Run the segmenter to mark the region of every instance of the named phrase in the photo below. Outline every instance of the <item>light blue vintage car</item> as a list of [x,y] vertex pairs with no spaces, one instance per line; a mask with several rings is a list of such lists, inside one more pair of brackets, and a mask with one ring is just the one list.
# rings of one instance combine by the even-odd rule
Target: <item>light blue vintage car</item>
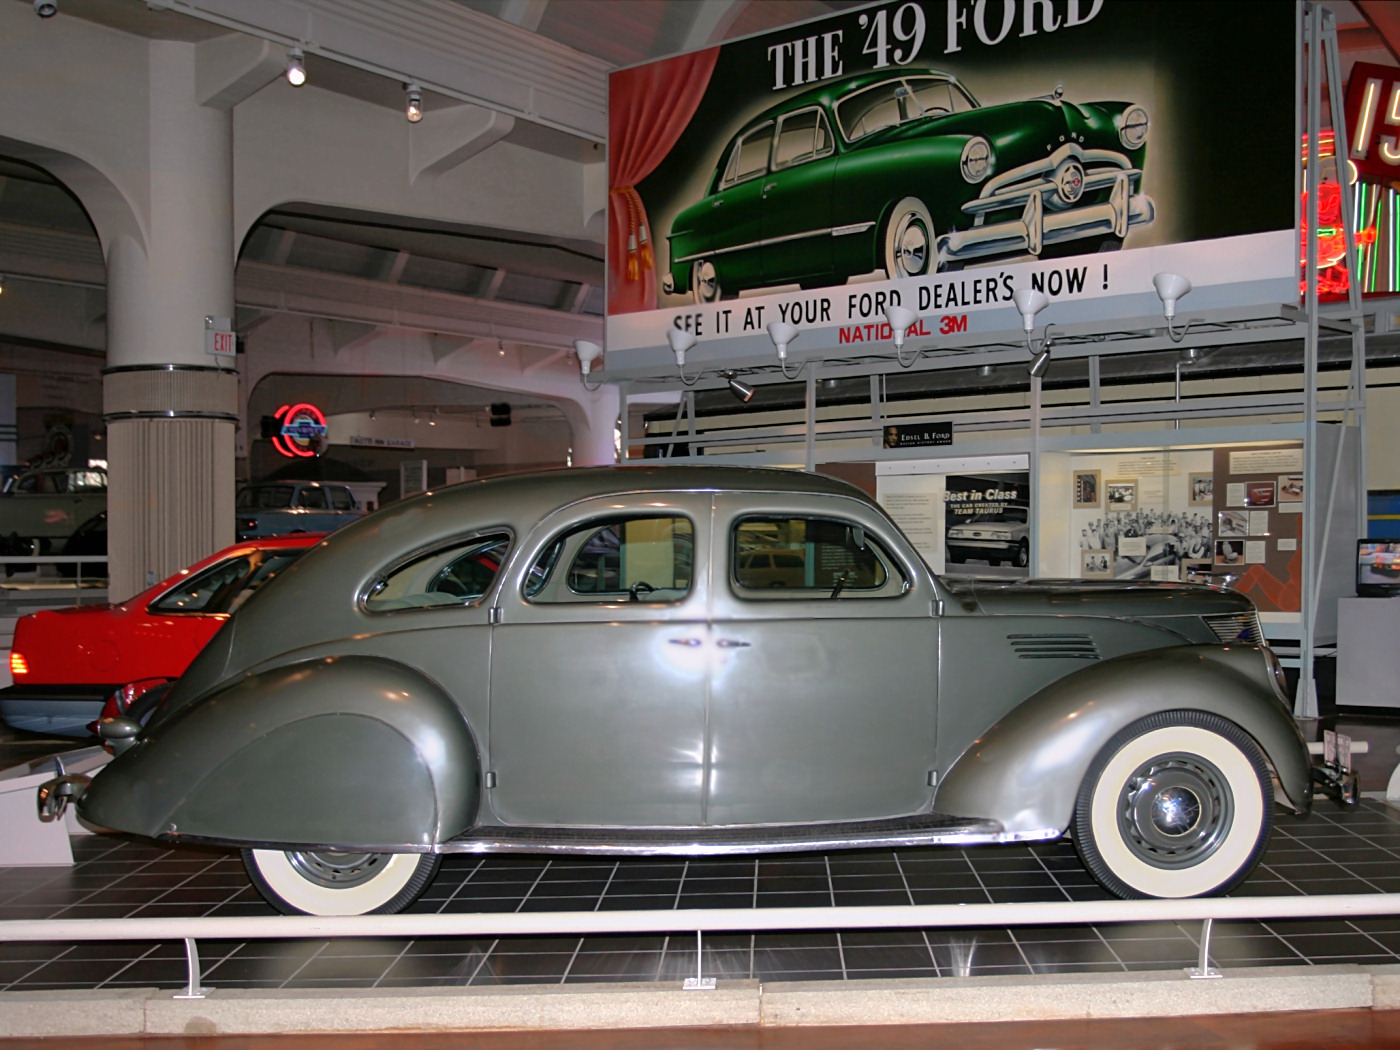
[[45,786],[46,806],[76,796],[81,817],[97,825],[168,841],[236,845],[259,889],[282,911],[333,914],[401,910],[424,889],[443,853],[498,851],[674,855],[1040,841],[1071,834],[1089,871],[1120,896],[1183,897],[1227,891],[1259,861],[1278,804],[1303,813],[1313,797],[1308,753],[1291,713],[1283,675],[1246,597],[1202,586],[1071,583],[953,586],[934,575],[882,509],[856,487],[812,474],[726,467],[670,466],[561,471],[475,481],[396,503],[328,537],[240,608],[146,720],[112,718],[100,730],[119,755],[89,786],[78,777]]
[[253,484],[240,489],[236,498],[236,540],[241,541],[261,537],[296,533],[332,531],[365,514],[346,485],[311,481],[278,481]]

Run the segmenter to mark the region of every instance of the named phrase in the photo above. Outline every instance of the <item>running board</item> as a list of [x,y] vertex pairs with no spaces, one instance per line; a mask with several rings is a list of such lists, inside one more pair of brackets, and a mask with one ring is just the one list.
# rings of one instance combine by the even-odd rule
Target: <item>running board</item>
[[1060,837],[1060,828],[1007,833],[997,821],[928,814],[907,818],[809,825],[780,825],[667,828],[531,827],[479,826],[440,845],[438,853],[486,853],[507,852],[628,856],[701,856],[831,850],[880,847],[961,846],[1049,840]]

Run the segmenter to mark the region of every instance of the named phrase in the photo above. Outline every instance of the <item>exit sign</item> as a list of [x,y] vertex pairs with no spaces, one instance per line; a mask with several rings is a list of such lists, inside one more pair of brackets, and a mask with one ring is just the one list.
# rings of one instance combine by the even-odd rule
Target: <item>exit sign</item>
[[206,317],[204,333],[205,349],[207,354],[222,357],[232,357],[236,355],[236,335],[231,329],[231,319],[222,317]]

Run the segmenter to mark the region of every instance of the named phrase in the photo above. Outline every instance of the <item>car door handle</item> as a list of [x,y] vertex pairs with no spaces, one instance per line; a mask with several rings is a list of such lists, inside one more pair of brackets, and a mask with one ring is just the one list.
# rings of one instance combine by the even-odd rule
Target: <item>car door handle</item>
[[715,199],[712,204],[712,208],[718,208],[724,203],[724,199]]
[[736,639],[723,638],[718,640],[717,645],[719,648],[726,649],[750,647],[752,643]]
[[766,193],[771,190],[775,188],[778,184],[775,182],[771,182],[764,185],[763,188],[763,192]]
[[700,638],[689,637],[691,638],[672,638],[668,640],[670,644],[683,646],[692,648],[701,646],[703,644]]

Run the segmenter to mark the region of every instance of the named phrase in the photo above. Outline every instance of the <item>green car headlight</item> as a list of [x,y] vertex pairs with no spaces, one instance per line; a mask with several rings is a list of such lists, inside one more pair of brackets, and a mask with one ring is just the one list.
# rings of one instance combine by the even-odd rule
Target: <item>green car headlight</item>
[[1134,105],[1125,110],[1119,121],[1119,132],[1120,140],[1124,146],[1130,149],[1140,148],[1145,142],[1149,127],[1149,118],[1146,109],[1139,105]]
[[990,143],[984,138],[977,136],[968,140],[963,149],[960,161],[960,169],[965,180],[970,183],[979,183],[988,177],[994,169],[994,159]]

